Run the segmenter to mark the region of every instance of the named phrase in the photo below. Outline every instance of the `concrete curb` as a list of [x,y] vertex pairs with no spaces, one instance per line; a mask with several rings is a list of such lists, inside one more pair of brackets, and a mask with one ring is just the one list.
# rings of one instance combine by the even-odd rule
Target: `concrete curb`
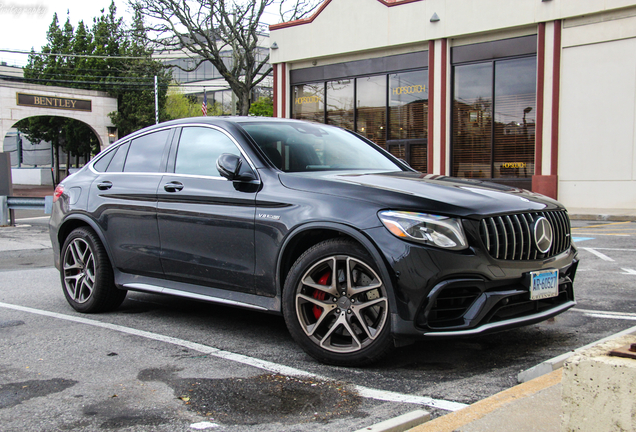
[[636,326],[635,326],[607,337],[591,343],[543,362],[518,374],[518,382],[523,383],[552,372],[562,367],[566,360],[576,353],[590,348],[594,346],[619,337],[632,334],[636,334]]
[[424,410],[415,410],[397,417],[381,422],[371,426],[360,429],[355,432],[403,432],[420,425],[430,420],[430,413]]
[[[453,432],[458,430],[464,426],[483,418],[489,414],[498,410],[516,401],[518,401],[533,395],[540,391],[558,384],[561,382],[561,369],[536,379],[516,386],[474,403],[463,409],[438,417],[433,420],[414,428],[411,432]],[[512,426],[507,430],[515,430]]]

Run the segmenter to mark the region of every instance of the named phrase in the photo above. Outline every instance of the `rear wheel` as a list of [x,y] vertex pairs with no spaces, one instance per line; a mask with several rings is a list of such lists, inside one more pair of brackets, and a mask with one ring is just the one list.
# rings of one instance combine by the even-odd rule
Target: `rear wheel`
[[61,280],[65,297],[71,306],[79,312],[88,313],[100,312],[115,309],[124,301],[127,292],[116,288],[114,284],[113,270],[105,250],[99,239],[93,231],[88,228],[82,227],[74,230],[67,238],[62,248],[61,261]]
[[292,336],[306,352],[318,360],[325,363],[348,366],[369,364],[389,353],[394,345],[390,335],[389,306],[386,288],[372,260],[361,246],[351,241],[334,238],[318,244],[306,251],[292,267],[286,280],[283,296],[283,309],[286,322]]

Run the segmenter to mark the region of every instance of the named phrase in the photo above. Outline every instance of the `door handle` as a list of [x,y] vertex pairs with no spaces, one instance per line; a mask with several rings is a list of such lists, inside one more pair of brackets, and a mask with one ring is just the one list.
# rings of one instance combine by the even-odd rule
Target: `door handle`
[[168,192],[176,192],[181,191],[184,187],[185,186],[181,183],[176,181],[174,181],[164,185],[164,190]]
[[106,190],[110,189],[113,185],[112,182],[108,181],[104,181],[97,184],[97,188],[100,190]]

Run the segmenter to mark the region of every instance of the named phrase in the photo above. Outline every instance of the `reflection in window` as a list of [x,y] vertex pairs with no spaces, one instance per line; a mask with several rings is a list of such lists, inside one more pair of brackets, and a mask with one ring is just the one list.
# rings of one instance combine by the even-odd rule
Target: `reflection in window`
[[500,60],[468,65],[459,65],[454,68],[453,140],[452,155],[453,159],[452,176],[472,178],[530,178],[534,172],[534,160],[536,101],[536,57]]
[[389,90],[390,110],[390,140],[403,139],[421,139],[426,138],[426,131],[428,112],[428,90],[427,86],[428,78],[428,71],[416,71],[390,75],[390,86]]
[[387,82],[386,75],[357,78],[357,132],[384,148],[386,144],[386,86]]
[[176,158],[175,173],[180,174],[184,174],[221,177],[216,167],[216,162],[219,156],[224,153],[230,153],[239,156],[241,155],[240,151],[231,139],[223,133],[215,129],[200,127],[185,127],[182,131]]
[[495,62],[495,113],[493,177],[498,178],[512,177],[517,178],[530,178],[534,172],[534,154],[536,107],[536,57]]
[[453,160],[452,175],[460,177],[473,178],[491,178],[491,145],[492,93],[492,76],[493,70],[492,63],[455,66],[453,113],[453,137],[452,156]]
[[291,123],[280,123],[273,125],[244,123],[241,125],[274,164],[280,169],[286,172],[322,171],[333,170],[368,169],[387,171],[396,171],[400,168],[376,148],[350,132],[328,126]]
[[293,86],[293,118],[296,119],[309,120],[324,123],[324,83],[318,83],[314,84],[306,84]]
[[340,80],[327,82],[327,114],[327,123],[333,125],[352,130],[354,129],[354,79]]
[[[149,133],[131,141],[130,148],[127,155],[124,167],[124,172],[161,172],[160,166],[164,148],[171,130],[163,130],[161,131]],[[119,157],[116,154],[115,158]]]

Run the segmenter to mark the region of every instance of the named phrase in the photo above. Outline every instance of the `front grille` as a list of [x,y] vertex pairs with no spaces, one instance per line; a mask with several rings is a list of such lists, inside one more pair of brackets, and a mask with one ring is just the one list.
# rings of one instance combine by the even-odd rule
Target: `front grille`
[[[549,258],[565,251],[570,247],[571,241],[569,218],[566,211],[550,211],[548,212],[535,212],[500,216],[483,219],[480,223],[480,232],[481,238],[488,252],[493,258],[505,260],[532,260]],[[547,253],[541,253],[534,244],[533,227],[536,220],[541,217],[546,217],[553,229],[553,239],[552,246]]]

